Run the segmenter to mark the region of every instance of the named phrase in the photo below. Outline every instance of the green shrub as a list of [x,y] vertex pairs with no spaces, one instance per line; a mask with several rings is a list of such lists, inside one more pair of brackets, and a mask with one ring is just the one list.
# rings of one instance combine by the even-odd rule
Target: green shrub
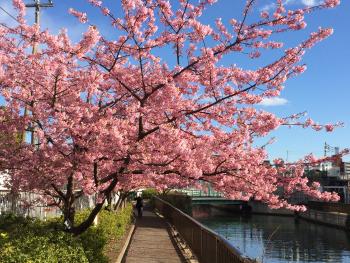
[[174,191],[175,192],[169,192],[168,194],[160,196],[160,198],[168,202],[177,208],[190,215],[191,215],[192,211],[192,198],[189,196],[183,193]]
[[[108,259],[105,255],[105,249],[113,244],[123,236],[131,221],[132,209],[131,203],[125,209],[117,213],[104,210],[99,213],[98,225],[90,227],[86,232],[79,236],[75,237],[68,233],[64,232],[59,219],[52,219],[46,222],[37,220],[10,215],[0,216],[0,263],[62,263],[66,262],[73,263],[107,263]],[[86,210],[77,213],[76,218],[77,223],[82,222],[90,212]]]
[[82,263],[89,262],[85,254],[79,239],[62,231],[58,231],[54,224],[51,222],[47,223],[42,221],[9,215],[0,217],[0,258],[2,263],[38,263],[45,262],[49,263],[66,262]]
[[[99,213],[98,220],[98,225],[91,227],[84,233],[80,236],[81,242],[84,248],[86,255],[90,262],[96,262],[100,263],[108,262],[108,258],[106,257],[104,252],[107,248],[112,249],[117,249],[114,247],[109,247],[113,244],[117,244],[114,241],[120,240],[122,238],[131,222],[133,209],[131,204],[129,204],[122,210],[117,212],[117,213],[113,211],[103,210]],[[89,213],[87,210],[82,212],[78,213],[76,218],[77,222],[82,221]]]
[[153,196],[158,195],[158,194],[157,190],[156,190],[152,188],[149,188],[142,191],[142,198],[145,199],[151,199]]

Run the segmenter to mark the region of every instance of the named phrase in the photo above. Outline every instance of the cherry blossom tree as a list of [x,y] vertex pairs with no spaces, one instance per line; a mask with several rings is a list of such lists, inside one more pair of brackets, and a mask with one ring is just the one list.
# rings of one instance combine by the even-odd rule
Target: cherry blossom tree
[[[9,135],[29,131],[34,132],[35,144],[24,142],[8,144],[0,149],[1,169],[7,171],[11,179],[8,183],[23,191],[37,192],[62,209],[69,231],[78,234],[86,230],[113,191],[144,186],[154,187],[161,190],[171,186],[185,187],[190,186],[200,187],[200,181],[209,182],[214,189],[223,193],[228,198],[246,200],[253,198],[266,203],[272,208],[306,209],[302,206],[289,204],[286,196],[298,191],[323,200],[338,200],[338,195],[331,193],[320,193],[318,183],[309,184],[303,172],[304,162],[318,162],[311,156],[290,165],[276,159],[273,165],[266,165],[267,151],[255,143],[257,138],[266,137],[272,131],[284,125],[295,125],[330,131],[338,124],[319,125],[310,119],[303,121],[303,115],[277,116],[257,106],[265,98],[278,97],[287,79],[300,74],[306,69],[301,60],[305,52],[334,32],[329,28],[320,28],[295,47],[283,48],[284,43],[274,41],[274,36],[285,32],[303,30],[306,26],[305,17],[316,11],[336,7],[340,0],[326,0],[316,6],[287,10],[282,0],[275,0],[275,7],[256,16],[257,4],[255,0],[240,1],[244,3],[240,17],[225,22],[218,18],[208,25],[201,21],[202,14],[209,11],[217,0],[121,0],[122,16],[117,18],[101,1],[87,0],[110,21],[111,31],[115,31],[117,37],[111,40],[101,35],[96,25],[90,25],[78,43],[72,43],[65,29],[54,35],[36,25],[28,25],[25,20],[25,7],[22,0],[12,0],[18,11],[18,26],[10,27],[4,24],[0,25],[0,92],[5,101],[5,108],[0,109],[1,126],[0,133]],[[275,61],[254,69],[245,69],[237,65],[232,55],[239,54],[253,60],[272,48],[281,55]],[[88,218],[79,225],[74,224],[74,203],[80,196],[97,195],[97,201]],[[89,23],[88,14],[70,8],[69,12],[82,23]],[[33,44],[41,47],[35,55],[28,51]],[[278,188],[284,191],[283,197],[277,194]],[[28,109],[29,114],[23,115],[24,108]],[[227,5],[237,5],[235,0]],[[158,54],[170,53],[163,57]]]

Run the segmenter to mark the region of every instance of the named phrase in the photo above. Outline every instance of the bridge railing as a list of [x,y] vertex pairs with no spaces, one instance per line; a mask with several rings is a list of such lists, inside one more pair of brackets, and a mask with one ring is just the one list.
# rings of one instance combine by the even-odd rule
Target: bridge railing
[[221,193],[210,189],[206,192],[201,190],[195,189],[179,189],[178,191],[182,192],[192,197],[223,197],[223,193],[222,195]]
[[201,263],[252,263],[256,261],[243,257],[240,252],[236,249],[226,240],[194,219],[173,206],[169,203],[155,196],[155,207],[177,230],[196,255]]

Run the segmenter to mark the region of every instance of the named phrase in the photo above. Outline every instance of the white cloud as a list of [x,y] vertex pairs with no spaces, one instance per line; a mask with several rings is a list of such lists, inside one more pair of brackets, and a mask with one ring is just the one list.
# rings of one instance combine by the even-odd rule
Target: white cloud
[[302,0],[302,3],[307,6],[313,6],[317,5],[320,1],[316,0]]
[[276,7],[275,3],[271,3],[269,4],[268,4],[264,6],[259,10],[261,11],[269,11],[275,8]]
[[288,100],[284,98],[278,97],[274,97],[272,98],[264,98],[259,104],[259,105],[264,106],[279,106],[286,105],[288,102]]
[[320,0],[302,0],[303,4],[307,6],[314,6],[319,5],[324,1]]
[[[305,6],[314,6],[319,4],[323,1],[319,0],[287,0],[283,1],[283,3],[285,6],[290,5],[296,5],[301,4]],[[276,8],[276,3],[272,2],[268,4],[267,4],[260,9],[262,11],[269,11]]]

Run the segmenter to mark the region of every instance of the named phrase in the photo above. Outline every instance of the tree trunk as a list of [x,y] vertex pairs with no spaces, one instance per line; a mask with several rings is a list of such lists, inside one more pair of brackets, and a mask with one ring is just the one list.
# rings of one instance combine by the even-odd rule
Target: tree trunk
[[[80,224],[76,226],[74,225],[74,221],[71,227],[66,229],[66,231],[73,234],[77,236],[84,232],[85,231],[93,224],[94,220],[98,214],[101,210],[104,204],[106,199],[111,193],[115,187],[119,179],[115,178],[114,178],[108,187],[102,191],[103,195],[103,199],[98,203],[95,206],[89,215],[87,219]],[[73,189],[73,181],[69,179],[67,187],[67,193],[66,200],[69,201],[67,207],[73,207],[74,198]],[[119,170],[121,172],[125,169],[123,168]],[[74,220],[74,216],[73,219]]]
[[107,196],[106,201],[107,199],[107,205],[106,209],[109,211],[112,211],[112,193],[109,193]]
[[121,192],[118,200],[114,206],[114,211],[118,211],[123,203],[124,203],[129,194],[129,192]]
[[74,225],[75,213],[75,209],[76,208],[72,207],[69,203],[64,205],[63,213],[64,219],[64,223],[66,227],[68,230],[72,228]]
[[74,225],[75,209],[73,205],[75,200],[74,193],[73,194],[74,188],[73,179],[73,175],[70,175],[68,178],[67,186],[67,190],[64,202],[63,212],[64,218],[64,223],[66,227],[68,230],[72,228]]
[[93,223],[95,218],[102,208],[104,203],[104,199],[102,202],[97,204],[91,212],[87,219],[80,224],[81,225],[71,227],[70,229],[67,229],[67,232],[71,233],[77,236],[78,235],[79,235],[88,229]]

